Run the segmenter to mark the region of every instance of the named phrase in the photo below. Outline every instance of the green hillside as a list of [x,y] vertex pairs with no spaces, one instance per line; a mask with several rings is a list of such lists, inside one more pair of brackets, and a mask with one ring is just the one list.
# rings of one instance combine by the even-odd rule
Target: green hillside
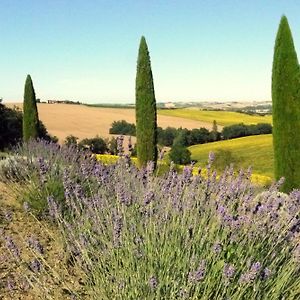
[[246,168],[251,165],[253,172],[261,175],[265,175],[273,178],[273,160],[272,135],[260,135],[254,136],[246,137],[223,141],[192,146],[188,148],[191,151],[193,160],[197,160],[197,165],[205,166],[210,151],[216,152],[220,149],[229,150],[232,154],[232,155],[238,159],[237,165],[240,167]]
[[179,117],[189,119],[206,122],[213,122],[213,120],[216,120],[218,125],[225,126],[240,123],[248,124],[267,123],[272,123],[272,116],[268,115],[267,116],[249,115],[242,113],[233,112],[225,111],[205,111],[198,109],[170,109],[158,110],[158,114],[162,115]]

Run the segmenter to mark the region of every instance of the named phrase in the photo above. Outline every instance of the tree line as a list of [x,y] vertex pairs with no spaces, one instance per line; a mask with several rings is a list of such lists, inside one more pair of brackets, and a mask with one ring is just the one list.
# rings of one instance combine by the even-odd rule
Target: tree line
[[[212,130],[209,130],[205,127],[192,129],[168,127],[164,129],[160,127],[157,127],[157,144],[164,146],[172,146],[175,138],[181,133],[182,137],[183,145],[187,147],[193,145],[206,143],[242,137],[254,135],[267,134],[272,134],[272,125],[267,123],[261,123],[248,125],[241,123],[223,127],[220,133],[217,128],[217,124],[215,120],[213,123]],[[113,122],[109,131],[110,134],[119,134],[132,136],[136,136],[136,127],[134,123],[130,123],[124,120],[119,121],[115,121]]]

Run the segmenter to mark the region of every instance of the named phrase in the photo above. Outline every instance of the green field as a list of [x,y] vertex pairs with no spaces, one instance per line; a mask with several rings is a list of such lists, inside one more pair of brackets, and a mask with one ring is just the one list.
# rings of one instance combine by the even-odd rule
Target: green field
[[233,155],[239,159],[238,166],[241,167],[246,168],[251,165],[252,167],[253,173],[268,176],[273,178],[273,160],[272,135],[260,135],[254,136],[246,137],[223,141],[192,146],[188,148],[191,151],[193,160],[197,160],[197,165],[205,166],[210,151],[214,152],[219,149],[223,149],[231,151]]
[[198,109],[164,109],[158,111],[158,114],[168,116],[172,116],[195,120],[200,121],[211,123],[216,119],[217,124],[224,126],[240,123],[248,124],[267,123],[272,123],[272,116],[269,115],[265,116],[259,116],[257,115],[253,116],[242,113],[233,112],[225,111],[205,111]]

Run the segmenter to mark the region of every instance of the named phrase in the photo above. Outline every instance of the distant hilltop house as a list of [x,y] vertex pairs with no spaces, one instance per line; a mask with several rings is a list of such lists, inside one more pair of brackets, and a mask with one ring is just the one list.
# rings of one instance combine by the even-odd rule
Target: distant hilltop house
[[174,103],[172,102],[168,102],[164,104],[164,108],[171,109],[176,107]]
[[78,104],[76,105],[81,104],[79,101],[76,102],[68,100],[47,100],[47,103],[50,104]]

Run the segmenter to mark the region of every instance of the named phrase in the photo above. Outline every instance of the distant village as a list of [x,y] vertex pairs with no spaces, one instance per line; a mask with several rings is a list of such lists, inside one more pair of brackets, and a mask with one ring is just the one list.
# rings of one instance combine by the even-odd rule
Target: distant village
[[74,102],[76,101],[64,100],[47,100],[46,102],[36,101],[41,103],[56,104],[75,104],[79,105],[83,103],[79,102],[79,101]]

